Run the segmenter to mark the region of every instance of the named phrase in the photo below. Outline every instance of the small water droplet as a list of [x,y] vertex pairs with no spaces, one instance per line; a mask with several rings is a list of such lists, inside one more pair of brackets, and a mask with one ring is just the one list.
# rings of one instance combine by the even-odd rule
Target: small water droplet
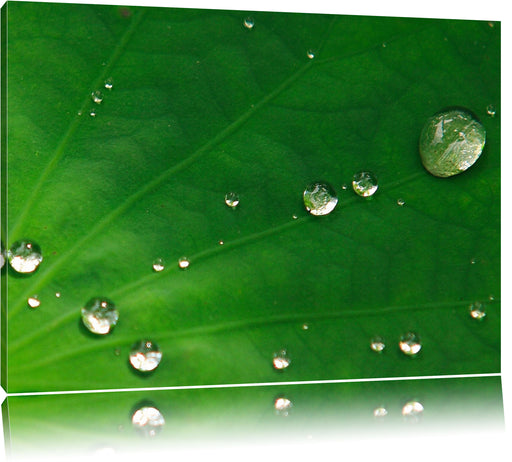
[[39,245],[32,241],[26,240],[21,240],[14,243],[8,251],[8,259],[11,266],[16,272],[26,274],[34,272],[42,261],[43,257]]
[[299,219],[298,218],[298,216],[294,214],[293,216],[292,214],[292,219],[295,220]]
[[162,353],[159,348],[154,342],[147,340],[143,340],[134,344],[131,349],[129,359],[132,366],[137,370],[143,372],[147,372],[152,371],[158,367],[162,357]]
[[474,164],[480,156],[484,147],[486,138],[486,131],[482,124],[468,110],[452,109],[437,114],[428,119],[420,135],[420,154],[423,165],[432,175],[439,177],[449,177],[460,173],[466,170]]
[[37,296],[32,296],[34,297],[29,297],[27,301],[29,307],[34,308],[35,308],[39,307],[41,303]]
[[91,98],[93,102],[97,104],[101,104],[103,100],[104,96],[102,92],[98,90],[91,92]]
[[5,249],[3,242],[0,241],[1,242],[0,251],[0,270],[5,264],[6,259],[5,256],[6,256]]
[[476,257],[475,257],[471,259],[470,262],[471,265],[475,265],[477,262],[477,261]]
[[96,112],[93,110],[91,110],[90,113],[89,113],[91,117],[95,117],[96,116]]
[[95,334],[102,335],[108,334],[117,323],[119,317],[119,313],[113,302],[106,298],[102,297],[94,297],[89,300],[81,310],[82,321],[89,331]]
[[283,370],[289,367],[291,363],[291,360],[286,350],[281,350],[273,354],[273,365],[274,369],[279,370]]
[[55,295],[56,298],[60,298],[61,297],[61,293],[60,292],[56,292]]
[[409,356],[414,356],[418,354],[422,347],[420,340],[418,335],[412,332],[409,332],[401,336],[399,343],[400,350],[405,354]]
[[277,415],[286,416],[284,417],[288,416],[290,411],[292,407],[292,401],[287,398],[283,396],[276,398],[274,402],[274,408],[276,412]]
[[309,329],[309,325],[305,323],[305,324],[302,325],[302,329],[304,330],[308,330]]
[[307,186],[303,193],[303,198],[305,207],[308,212],[313,215],[318,216],[326,215],[332,212],[338,203],[338,199],[335,191],[329,184],[316,182],[318,183],[313,183]]
[[480,321],[484,319],[486,315],[486,310],[485,306],[482,302],[478,301],[476,301],[469,306],[469,311],[470,315],[472,318]]
[[494,105],[491,104],[487,106],[486,110],[487,114],[491,117],[495,117],[496,113],[496,109]]
[[376,192],[378,188],[378,182],[376,177],[373,173],[366,171],[362,171],[355,174],[353,178],[352,185],[354,190],[359,196],[366,197],[372,196]]
[[493,294],[490,294],[488,298],[488,300],[492,302],[493,300],[494,302],[495,298]]
[[105,81],[104,86],[106,89],[111,90],[113,87],[113,79],[111,78],[107,78]]
[[164,270],[165,268],[164,262],[162,258],[156,258],[153,262],[152,267],[154,272],[160,272]]
[[384,417],[388,415],[388,413],[387,409],[383,406],[378,406],[380,407],[375,408],[373,412],[374,417],[379,418],[380,418]]
[[180,269],[186,269],[190,266],[190,262],[187,257],[183,257],[178,260],[178,265]]
[[121,352],[122,351],[118,348],[117,347],[114,351],[114,355],[116,356],[120,356]]
[[162,414],[157,408],[150,406],[144,406],[137,410],[132,417],[132,424],[136,430],[145,436],[149,437],[153,437],[160,432],[165,424],[165,420]]
[[255,24],[254,19],[251,17],[246,17],[243,22],[244,27],[249,30],[253,29],[253,28]]
[[229,192],[227,193],[226,193],[224,198],[225,204],[229,207],[233,209],[237,207],[239,204],[239,196],[237,193],[233,192]]
[[307,52],[307,56],[309,59],[313,59],[315,58],[315,54],[314,50],[310,49]]
[[374,351],[379,353],[383,351],[385,348],[385,343],[383,338],[379,336],[374,336],[370,341],[370,348]]
[[404,207],[405,203],[404,199],[400,198],[398,199],[397,200],[397,205],[402,207],[403,205]]
[[346,190],[348,189],[348,185],[347,184],[343,184],[341,187],[342,190]]
[[420,402],[416,401],[408,401],[402,408],[402,416],[408,421],[413,423],[418,422],[424,410],[423,406]]
[[219,245],[224,245],[224,241],[220,240],[219,243]]

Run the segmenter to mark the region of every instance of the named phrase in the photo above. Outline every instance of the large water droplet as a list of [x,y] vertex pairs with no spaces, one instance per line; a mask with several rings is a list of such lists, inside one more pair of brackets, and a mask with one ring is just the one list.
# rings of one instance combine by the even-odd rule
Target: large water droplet
[[386,346],[383,338],[379,336],[374,336],[370,341],[370,348],[374,351],[379,353],[383,351],[385,347]]
[[288,416],[290,411],[292,407],[292,401],[287,398],[283,396],[276,398],[274,402],[274,408],[276,412],[277,415],[286,416]]
[[412,332],[409,332],[401,336],[399,343],[400,350],[405,354],[409,356],[414,356],[419,353],[422,347],[420,340],[418,335]]
[[144,436],[153,437],[159,432],[160,432],[165,424],[165,420],[162,414],[157,408],[150,406],[144,406],[137,410],[132,417],[132,424],[136,430],[144,435]]
[[21,240],[14,243],[8,251],[8,257],[11,267],[17,272],[26,274],[34,272],[42,261],[43,257],[39,245],[32,241],[26,240]]
[[94,103],[99,104],[103,101],[104,96],[102,92],[98,90],[95,91],[91,93],[91,98]]
[[143,340],[134,344],[131,349],[129,359],[132,366],[137,370],[143,372],[148,372],[157,368],[162,358],[162,353],[159,348],[154,342],[147,340]]
[[291,360],[286,350],[283,349],[273,354],[273,367],[277,370],[283,370],[289,367],[291,363]]
[[237,193],[233,192],[228,192],[227,194],[226,192],[224,199],[227,206],[234,209],[235,208],[239,205],[239,196]]
[[466,170],[474,164],[480,156],[484,147],[486,138],[486,131],[482,124],[468,111],[460,109],[452,109],[447,111],[439,113],[428,119],[421,133],[419,149],[422,162],[427,171],[438,177],[449,177],[460,173]]
[[402,408],[402,415],[407,421],[412,422],[417,422],[420,418],[424,410],[423,406],[420,402],[416,401],[408,401]]
[[255,23],[253,18],[251,17],[246,17],[243,22],[244,27],[249,30],[250,30],[254,27]]
[[470,315],[472,318],[480,321],[484,319],[486,315],[485,305],[482,302],[476,301],[469,306],[469,311]]
[[102,297],[94,297],[88,301],[84,307],[81,310],[82,321],[89,331],[95,334],[102,335],[108,334],[117,323],[119,317],[119,313],[113,302],[106,298]]
[[153,262],[153,263],[152,267],[155,272],[160,272],[164,270],[165,268],[164,262],[162,258],[156,258]]
[[33,296],[28,298],[27,303],[30,308],[34,308],[34,309],[40,306],[41,303],[37,296]]
[[313,215],[318,216],[326,215],[333,211],[337,204],[338,200],[335,190],[329,184],[325,183],[315,182],[307,186],[303,193],[303,198],[305,207],[308,212]]
[[352,185],[354,190],[359,196],[366,197],[372,196],[376,192],[378,188],[378,182],[376,176],[371,172],[366,171],[362,171],[355,174],[353,178]]

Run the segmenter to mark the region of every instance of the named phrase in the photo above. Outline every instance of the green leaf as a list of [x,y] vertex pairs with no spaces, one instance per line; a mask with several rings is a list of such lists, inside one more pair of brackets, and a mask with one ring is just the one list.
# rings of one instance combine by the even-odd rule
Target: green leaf
[[[500,360],[500,23],[442,20],[29,3],[8,3],[4,10],[7,20],[8,212],[4,238],[7,247],[22,237],[39,243],[45,258],[35,273],[21,278],[9,269],[2,274],[8,323],[7,366],[8,391],[71,390],[499,372]],[[417,144],[424,121],[438,110],[455,105],[469,108],[481,119],[488,133],[483,157],[465,173],[446,179],[433,178],[421,165]],[[106,336],[91,335],[81,324],[80,309],[94,295],[112,299],[121,313],[117,326]],[[329,216],[313,217],[305,211],[301,195],[307,183],[328,181],[340,195],[337,207]],[[147,376],[136,375],[127,360],[131,345],[142,338],[157,342],[164,355],[159,367]],[[356,196],[349,186],[353,174],[366,168],[379,178],[379,190],[370,200]],[[404,356],[397,346],[400,335],[413,330],[422,338],[422,351],[414,358]],[[273,352],[286,348],[293,362],[284,372],[272,369]],[[481,323],[469,317],[468,306],[476,300],[486,303],[487,315]],[[382,355],[369,350],[369,339],[378,333],[388,344]],[[241,204],[233,211],[224,204],[225,193],[238,192]],[[151,271],[156,257],[167,262],[164,272]],[[36,310],[27,307],[27,298],[36,295],[42,303]],[[186,255],[191,267],[181,271],[177,260]],[[91,93],[99,90],[104,94],[101,104],[93,103]],[[489,103],[498,109],[495,118],[485,114]],[[252,30],[242,25],[248,15],[255,19]],[[111,78],[112,90],[103,86]]]

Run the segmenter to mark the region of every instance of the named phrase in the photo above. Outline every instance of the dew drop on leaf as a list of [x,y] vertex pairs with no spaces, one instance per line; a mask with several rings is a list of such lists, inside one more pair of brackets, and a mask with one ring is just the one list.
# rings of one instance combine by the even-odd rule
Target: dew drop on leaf
[[399,347],[402,352],[406,355],[410,356],[414,356],[418,354],[422,347],[420,340],[418,335],[412,332],[409,332],[401,336],[399,343]]
[[378,187],[378,182],[376,176],[372,172],[366,171],[362,171],[357,173],[353,176],[352,185],[354,190],[357,195],[364,197],[368,197],[373,195],[377,191]]
[[29,307],[34,309],[35,308],[39,307],[41,303],[37,296],[33,296],[28,298],[27,303]]
[[164,270],[165,268],[164,262],[162,258],[156,258],[153,262],[152,267],[154,272],[160,272]]
[[132,417],[132,425],[136,430],[145,436],[149,437],[153,437],[160,432],[165,424],[165,420],[162,414],[157,408],[150,406],[143,406],[134,413]]
[[329,184],[317,182],[307,186],[303,193],[303,198],[305,207],[308,212],[313,215],[318,216],[326,215],[332,212],[337,205],[338,199],[335,191]]
[[181,257],[178,261],[178,265],[180,269],[186,269],[190,266],[190,262],[188,258],[186,257]]
[[273,354],[273,365],[274,369],[279,370],[283,370],[289,367],[291,363],[291,360],[286,350],[281,350]]
[[94,297],[89,300],[81,310],[81,315],[83,323],[88,330],[94,334],[103,335],[108,334],[113,328],[116,325],[119,318],[119,313],[112,301],[103,297]]
[[246,17],[243,22],[243,26],[247,29],[249,30],[253,29],[253,28],[255,24],[254,19],[251,17]]
[[162,353],[157,345],[153,342],[149,340],[142,340],[133,345],[130,352],[129,360],[134,369],[143,372],[148,372],[157,368],[162,358]]
[[113,82],[112,78],[107,78],[104,83],[104,87],[109,90],[111,90],[113,87]]
[[229,192],[227,193],[226,193],[224,198],[225,204],[229,207],[233,209],[237,207],[239,204],[239,196],[237,193],[233,192]]
[[405,203],[404,199],[400,198],[398,199],[397,200],[397,205],[401,207],[405,205]]
[[370,341],[370,348],[374,351],[378,353],[382,352],[385,348],[385,343],[383,338],[379,336],[374,336]]
[[14,243],[8,251],[8,259],[11,266],[16,272],[25,274],[32,273],[37,269],[43,258],[41,250],[38,244],[29,240],[21,240]]
[[314,50],[310,49],[307,52],[307,56],[309,59],[313,59],[315,58],[315,54]]
[[472,318],[480,321],[484,319],[486,315],[486,311],[485,306],[482,302],[478,301],[476,301],[469,306],[469,313],[471,317]]
[[103,100],[104,96],[102,92],[98,90],[95,91],[91,93],[91,98],[93,102],[97,104],[101,104]]
[[496,109],[494,105],[491,104],[487,106],[486,111],[489,117],[495,117],[496,113]]
[[428,119],[421,133],[419,147],[421,159],[424,166],[432,175],[439,177],[449,177],[460,173],[471,167],[479,158],[485,145],[486,131],[482,124],[468,111],[460,109],[452,109],[437,114]]

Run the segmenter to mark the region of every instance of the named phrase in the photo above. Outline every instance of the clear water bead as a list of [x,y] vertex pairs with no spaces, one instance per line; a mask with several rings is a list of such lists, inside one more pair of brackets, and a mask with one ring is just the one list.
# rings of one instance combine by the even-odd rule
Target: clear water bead
[[468,111],[460,109],[453,109],[436,114],[428,119],[421,133],[419,148],[422,162],[427,171],[438,177],[449,177],[460,173],[466,170],[474,164],[480,156],[484,147],[486,138],[486,131],[482,124]]
[[315,58],[315,54],[314,50],[310,49],[307,52],[307,56],[309,59],[313,59]]
[[229,207],[234,209],[235,208],[239,205],[240,199],[239,201],[239,196],[237,193],[233,192],[229,192],[227,193],[226,193],[224,198],[225,204]]
[[473,319],[480,320],[480,321],[484,319],[486,315],[485,305],[479,301],[472,303],[469,307],[469,311],[470,315]]
[[119,317],[119,313],[112,301],[103,297],[96,297],[89,300],[85,306],[81,310],[82,321],[89,331],[95,334],[102,335],[108,334],[117,323]]
[[491,117],[495,117],[496,113],[496,109],[494,105],[491,104],[487,106],[486,110],[487,114]]
[[285,397],[279,397],[275,399],[274,404],[274,408],[276,412],[276,414],[284,416],[288,416],[289,413],[292,406],[292,401]]
[[249,30],[250,30],[254,27],[255,23],[253,18],[251,17],[246,17],[243,22],[244,27]]
[[112,78],[107,78],[104,83],[104,87],[109,90],[111,90],[113,87],[113,82]]
[[190,266],[190,262],[188,258],[187,257],[183,257],[178,260],[178,265],[180,269],[186,269]]
[[162,414],[157,408],[150,406],[144,406],[137,410],[132,417],[132,424],[137,431],[148,437],[154,437],[159,432],[160,432],[165,424],[165,420]]
[[14,243],[8,251],[8,259],[11,266],[16,272],[26,274],[34,272],[42,261],[43,259],[42,253],[39,245],[32,241],[26,240],[21,240]]
[[154,342],[147,340],[143,340],[134,344],[131,349],[129,359],[132,366],[137,370],[143,372],[147,372],[152,371],[157,368],[162,358],[162,353],[159,348]]
[[422,347],[420,340],[418,335],[412,332],[409,332],[401,336],[399,343],[399,347],[401,351],[405,354],[409,356],[414,356],[419,353]]
[[404,199],[400,198],[398,199],[397,200],[397,205],[402,207],[403,205],[404,207],[405,203]]
[[352,185],[354,190],[357,195],[364,197],[369,197],[373,195],[377,191],[378,187],[378,182],[376,177],[373,173],[366,171],[362,171],[355,174],[353,178]]
[[317,182],[307,186],[303,193],[303,198],[305,207],[308,212],[313,215],[318,216],[326,215],[332,212],[338,203],[338,199],[335,191],[329,184]]
[[93,102],[97,104],[101,104],[103,100],[104,96],[102,92],[98,90],[95,91],[91,93],[91,98]]
[[385,348],[385,343],[383,338],[379,336],[376,336],[371,339],[370,344],[370,348],[374,351],[379,353],[383,351]]
[[40,306],[41,302],[37,297],[38,296],[28,297],[27,303],[29,307],[34,309]]
[[153,271],[158,272],[160,272],[164,270],[165,268],[164,262],[162,258],[159,258],[155,259],[152,265]]
[[281,350],[273,354],[273,365],[274,369],[279,370],[283,370],[289,367],[291,363],[291,360],[286,350]]

